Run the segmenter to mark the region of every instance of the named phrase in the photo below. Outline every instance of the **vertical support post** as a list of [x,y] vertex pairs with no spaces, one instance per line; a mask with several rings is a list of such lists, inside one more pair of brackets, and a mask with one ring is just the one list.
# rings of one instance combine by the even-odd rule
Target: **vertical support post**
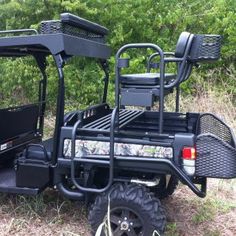
[[[119,50],[116,55],[115,72],[115,107],[117,110],[117,116],[115,118],[115,122],[118,130],[119,128],[119,119],[120,103],[120,77],[121,69],[119,65],[119,60],[120,56],[122,53],[123,49],[122,48],[120,49]],[[110,130],[111,132],[111,129]]]
[[106,103],[107,99],[108,86],[109,80],[109,68],[108,61],[106,60],[101,60],[101,66],[105,74],[104,81],[104,90],[103,94],[102,103]]
[[63,59],[60,54],[56,54],[58,55],[54,55],[54,60],[56,64],[58,73],[59,80],[58,83],[58,89],[56,113],[56,118],[53,143],[52,163],[54,166],[57,162],[57,159],[59,150],[60,138],[60,130],[63,125],[64,115],[64,101],[65,97],[64,96],[65,92],[64,83],[64,76],[63,69],[64,63]]
[[47,80],[47,76],[45,71],[46,70],[42,71],[43,77],[42,81],[41,79],[39,86],[40,86],[39,92],[40,90],[39,101],[40,105],[40,109],[39,126],[39,130],[42,135],[43,135],[44,122],[44,118],[46,106],[46,94]]
[[38,129],[39,133],[43,135],[44,122],[44,118],[46,106],[46,92],[47,84],[46,65],[46,59],[44,55],[39,54],[35,54],[34,56],[41,72],[42,74],[42,78],[39,83],[39,87],[38,102],[40,106],[39,115],[39,124]]
[[159,104],[159,134],[162,134],[163,132],[163,127],[164,105],[164,81],[165,69],[164,56],[163,52],[161,51],[159,52],[160,56],[160,87]]
[[179,112],[179,107],[180,93],[180,86],[179,84],[176,88],[176,106],[175,111],[178,112]]
[[116,77],[115,75],[115,106],[118,107],[119,110],[119,102],[120,104],[119,100],[120,94],[119,95],[120,89],[120,80],[119,82],[120,76],[120,67],[118,65],[118,61],[120,54],[121,53],[117,53],[116,58],[115,73]]

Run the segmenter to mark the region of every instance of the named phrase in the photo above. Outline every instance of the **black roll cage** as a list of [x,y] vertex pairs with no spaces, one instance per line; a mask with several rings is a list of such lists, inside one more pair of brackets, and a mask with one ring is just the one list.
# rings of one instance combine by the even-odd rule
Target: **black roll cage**
[[[46,60],[47,56],[52,55],[56,65],[58,74],[58,88],[56,110],[56,120],[53,143],[52,165],[56,165],[60,140],[60,130],[63,125],[64,115],[65,94],[64,75],[63,68],[68,58],[75,56],[82,56],[96,58],[98,59],[105,74],[104,81],[104,92],[102,102],[106,102],[107,95],[108,81],[109,76],[107,59],[110,57],[111,51],[107,45],[103,43],[80,37],[77,37],[63,33],[45,33],[39,34],[35,29],[24,29],[20,30],[14,30],[0,31],[0,35],[7,35],[0,38],[0,57],[22,57],[30,55],[34,57],[42,74],[42,78],[39,84],[39,102],[40,106],[39,121],[39,131],[43,133],[44,116],[46,105],[46,89],[47,85],[46,64]],[[98,33],[103,37],[108,33],[107,29],[94,23],[85,20],[80,18],[78,23],[77,18],[70,14],[65,13],[60,15],[63,22],[67,22],[71,20],[74,26],[78,25],[89,30],[89,31]]]

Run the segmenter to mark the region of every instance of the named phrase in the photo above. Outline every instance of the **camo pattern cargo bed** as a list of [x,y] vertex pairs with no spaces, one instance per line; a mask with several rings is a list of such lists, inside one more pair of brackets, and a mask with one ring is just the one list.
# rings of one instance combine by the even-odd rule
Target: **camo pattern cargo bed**
[[[172,158],[173,156],[173,151],[172,147],[166,147],[150,145],[133,144],[127,143],[115,143],[115,155],[118,156],[130,156],[143,157],[166,158]],[[78,139],[76,140],[75,151],[75,157],[83,157],[91,155],[109,155],[110,151],[110,143],[108,142],[99,141],[83,140]],[[71,140],[69,139],[65,139],[64,142],[64,149],[63,151],[64,157],[69,158],[71,157]]]

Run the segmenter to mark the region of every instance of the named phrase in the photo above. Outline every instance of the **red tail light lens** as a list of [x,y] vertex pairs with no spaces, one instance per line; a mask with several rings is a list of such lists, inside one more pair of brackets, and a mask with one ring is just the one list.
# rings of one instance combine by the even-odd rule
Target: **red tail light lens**
[[192,160],[196,160],[196,149],[193,147],[184,147],[182,151],[182,157],[183,159]]

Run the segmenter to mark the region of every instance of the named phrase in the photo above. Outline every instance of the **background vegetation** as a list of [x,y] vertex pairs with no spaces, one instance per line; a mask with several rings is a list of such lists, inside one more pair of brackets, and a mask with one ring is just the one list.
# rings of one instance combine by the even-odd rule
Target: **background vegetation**
[[[111,31],[107,39],[112,49],[112,56],[110,60],[111,81],[109,89],[109,100],[113,102],[114,92],[114,55],[118,48],[127,43],[138,42],[150,42],[158,44],[166,51],[174,50],[178,36],[183,31],[189,31],[196,34],[219,34],[223,36],[222,58],[216,63],[203,66],[193,72],[191,79],[181,86],[184,93],[180,102],[181,111],[212,112],[218,114],[236,131],[236,38],[236,0],[107,0],[0,0],[0,30],[27,28],[38,28],[41,20],[59,19],[60,12],[70,12],[105,26]],[[64,199],[55,191],[49,190],[36,198],[0,194],[0,235],[52,235],[85,236],[90,235],[86,217],[86,211],[83,203],[72,202]],[[167,212],[168,222],[166,235],[171,236],[193,235],[208,236],[235,235],[236,229],[236,196],[235,180],[209,180],[208,197],[203,200],[198,198],[186,187],[181,185],[173,196],[163,202]],[[11,60],[0,59],[0,107],[5,107],[10,104],[24,103],[37,98],[37,82],[39,78],[39,74],[32,59]],[[87,106],[99,101],[102,88],[102,74],[95,62],[91,60],[75,60],[66,67],[66,88],[67,104],[70,108]],[[49,58],[48,79],[48,107],[53,113],[57,86],[57,75],[51,58]],[[45,133],[47,137],[52,134],[54,125],[54,116],[47,116]],[[167,109],[174,109],[174,99],[172,95],[168,97],[166,105]],[[137,66],[139,61],[135,61],[133,66]]]
[[[118,48],[127,43],[136,42],[150,42],[158,44],[166,51],[174,50],[177,39],[179,35],[182,31],[188,31],[197,34],[205,33],[214,34],[219,34],[223,36],[222,56],[220,62],[209,65],[204,65],[193,74],[192,79],[182,85],[184,92],[196,94],[210,75],[217,90],[225,90],[232,95],[233,100],[236,93],[236,65],[235,61],[236,57],[236,0],[174,0],[170,1],[162,0],[66,0],[46,0],[42,1],[32,0],[2,0],[0,4],[0,30],[27,28],[38,28],[40,21],[54,19],[59,19],[60,12],[69,12],[106,26],[110,31],[107,40],[112,49],[112,56],[110,62],[111,80],[109,100],[113,102],[114,80],[114,55]],[[35,67],[33,62],[25,63],[25,59],[19,60],[0,60],[0,97],[2,106],[23,101],[31,100],[36,98],[36,90],[39,77],[37,70],[31,70]],[[98,102],[101,96],[102,84],[102,74],[97,65],[91,60],[74,60],[70,65],[66,66],[66,86],[68,105],[81,107]],[[55,95],[57,87],[57,74],[51,65],[48,69],[49,78],[48,97],[49,107],[53,110]]]

